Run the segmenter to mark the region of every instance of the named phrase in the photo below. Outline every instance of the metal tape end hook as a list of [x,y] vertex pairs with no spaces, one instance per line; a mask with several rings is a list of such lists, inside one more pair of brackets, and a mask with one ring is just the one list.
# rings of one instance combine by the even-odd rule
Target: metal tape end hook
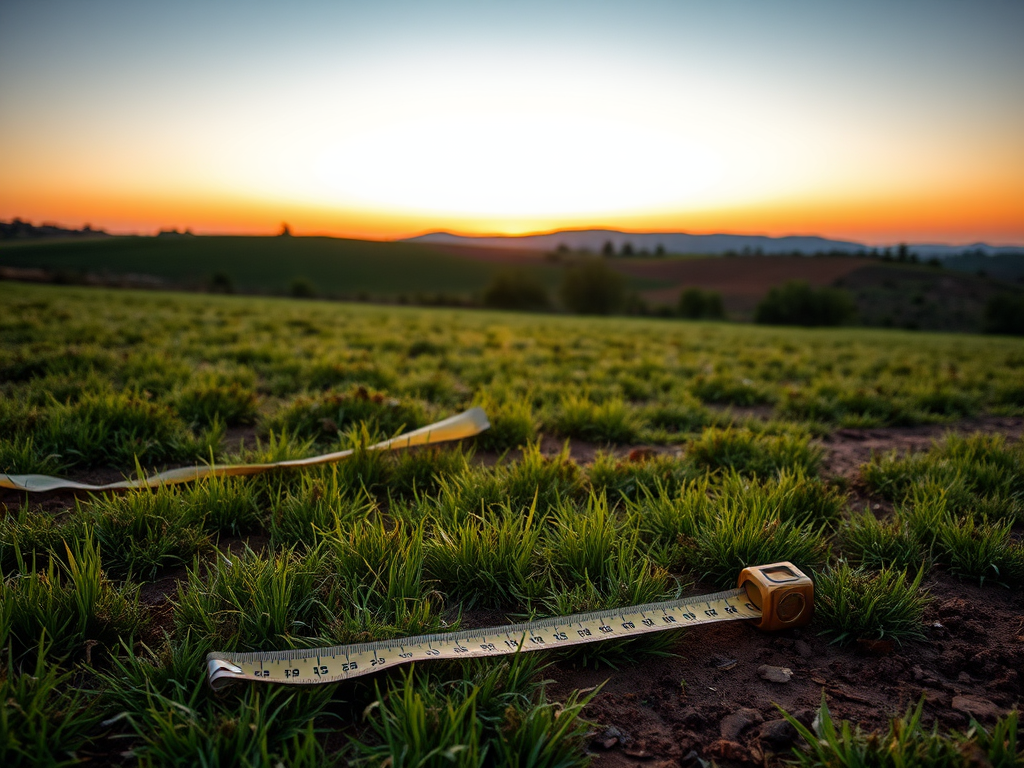
[[216,658],[208,658],[207,662],[208,672],[208,680],[210,685],[213,690],[219,690],[228,685],[235,680],[243,677],[243,669],[222,659]]

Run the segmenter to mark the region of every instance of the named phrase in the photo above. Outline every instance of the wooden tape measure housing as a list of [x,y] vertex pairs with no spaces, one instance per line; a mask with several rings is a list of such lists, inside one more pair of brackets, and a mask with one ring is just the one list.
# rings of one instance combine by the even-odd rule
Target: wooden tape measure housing
[[755,626],[763,630],[771,631],[798,627],[808,624],[813,616],[814,585],[810,578],[789,562],[781,562],[772,564],[745,568],[739,576],[738,587],[744,590],[748,598],[761,612],[761,618],[754,620]]

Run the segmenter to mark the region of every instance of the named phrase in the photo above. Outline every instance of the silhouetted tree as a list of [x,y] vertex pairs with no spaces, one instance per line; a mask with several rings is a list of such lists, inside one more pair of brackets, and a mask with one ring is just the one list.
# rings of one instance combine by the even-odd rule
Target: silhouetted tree
[[662,257],[666,255],[666,251],[664,245],[659,243],[656,247],[654,253],[658,257]]
[[233,282],[229,274],[224,271],[218,271],[210,278],[209,288],[212,293],[219,293],[230,294],[234,292],[234,287]]
[[856,310],[854,302],[845,291],[833,288],[813,289],[808,283],[801,281],[794,281],[771,289],[766,297],[756,308],[755,322],[765,324],[813,326],[831,326],[840,325],[849,321],[854,317]]
[[512,270],[497,273],[483,293],[482,300],[485,307],[507,310],[542,310],[550,308],[550,300],[546,289],[534,275],[522,270]]
[[622,308],[625,298],[625,280],[623,276],[609,268],[605,262],[597,260],[588,260],[578,266],[566,269],[560,289],[560,297],[564,305],[569,311],[581,314],[611,314]]
[[1004,293],[993,296],[986,304],[984,316],[984,331],[987,333],[1024,336],[1024,295]]
[[611,257],[615,255],[615,248],[612,242],[610,240],[605,242],[602,248],[602,255],[606,257]]
[[308,278],[301,276],[293,278],[289,286],[289,294],[295,298],[313,298],[317,296],[317,291],[313,282]]
[[624,257],[632,257],[634,254],[634,250],[633,246],[629,241],[623,244],[621,251],[621,255]]
[[680,295],[677,309],[680,316],[691,319],[724,319],[724,308],[721,293],[710,291],[706,292],[698,288],[690,288],[683,291]]

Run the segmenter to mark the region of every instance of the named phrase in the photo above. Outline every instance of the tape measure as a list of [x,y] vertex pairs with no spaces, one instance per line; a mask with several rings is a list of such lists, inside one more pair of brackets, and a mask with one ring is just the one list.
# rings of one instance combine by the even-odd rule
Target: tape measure
[[676,600],[544,619],[525,623],[330,647],[269,652],[231,653],[210,653],[207,657],[208,682],[215,690],[238,680],[302,685],[321,684],[346,680],[415,661],[496,656],[529,651],[548,650],[728,620],[749,620],[765,631],[803,626],[812,619],[814,586],[809,578],[788,561],[769,565],[744,568],[740,575],[737,589]]
[[[0,488],[4,488],[31,492],[47,492],[65,489],[93,491],[152,488],[189,482],[209,477],[244,476],[264,473],[278,469],[306,467],[337,462],[352,456],[356,452],[350,449],[307,458],[256,464],[218,465],[183,467],[169,470],[144,478],[120,481],[101,485],[82,483],[57,477],[34,474],[19,475],[0,473]],[[482,408],[475,407],[460,414],[367,447],[370,451],[403,449],[414,446],[436,444],[474,436],[491,427]]]

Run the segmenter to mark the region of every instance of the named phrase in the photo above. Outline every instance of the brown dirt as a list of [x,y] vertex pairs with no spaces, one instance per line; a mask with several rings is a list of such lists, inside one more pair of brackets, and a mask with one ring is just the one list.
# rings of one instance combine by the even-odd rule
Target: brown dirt
[[823,467],[824,474],[855,480],[859,475],[859,467],[869,461],[873,455],[880,455],[891,451],[910,452],[927,450],[933,443],[949,433],[966,434],[975,433],[998,434],[1013,440],[1020,439],[1024,433],[1024,418],[1005,416],[985,416],[961,420],[951,424],[918,425],[909,427],[896,427],[837,430],[824,440],[823,444],[827,451]]
[[864,261],[860,259],[833,257],[806,257],[774,256],[770,257],[753,257],[653,260],[623,261],[615,263],[618,269],[635,277],[670,281],[674,287],[648,291],[643,294],[647,300],[657,303],[675,303],[682,288],[695,287],[721,293],[728,311],[743,314],[750,313],[770,288],[792,280],[803,280],[815,286],[831,285],[838,279],[864,267]]
[[518,265],[543,262],[544,257],[544,251],[535,249],[511,248],[497,248],[477,246],[437,244],[429,244],[429,248],[446,255],[491,263],[498,263]]

